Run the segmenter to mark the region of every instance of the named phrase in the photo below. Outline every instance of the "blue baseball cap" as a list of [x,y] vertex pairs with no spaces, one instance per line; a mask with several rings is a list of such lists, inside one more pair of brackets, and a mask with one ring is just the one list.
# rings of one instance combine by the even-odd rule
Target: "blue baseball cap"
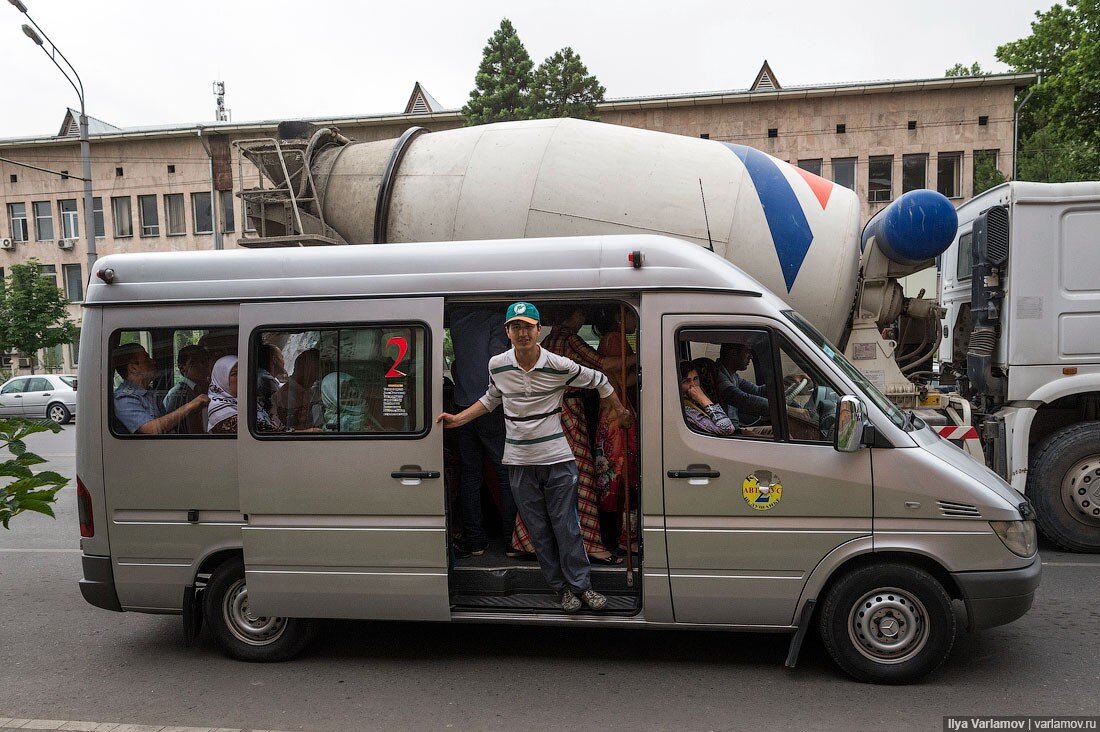
[[527,302],[517,302],[510,305],[506,312],[506,325],[514,320],[518,320],[532,324],[538,325],[540,322],[540,315],[538,309],[534,304]]

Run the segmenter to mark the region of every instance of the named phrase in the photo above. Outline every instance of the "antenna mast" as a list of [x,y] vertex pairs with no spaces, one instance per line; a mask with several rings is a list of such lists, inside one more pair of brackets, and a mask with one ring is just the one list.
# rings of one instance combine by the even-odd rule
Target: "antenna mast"
[[231,111],[225,107],[225,83],[222,81],[215,81],[213,84],[213,93],[215,94],[217,102],[216,115],[217,121],[229,121],[231,118]]

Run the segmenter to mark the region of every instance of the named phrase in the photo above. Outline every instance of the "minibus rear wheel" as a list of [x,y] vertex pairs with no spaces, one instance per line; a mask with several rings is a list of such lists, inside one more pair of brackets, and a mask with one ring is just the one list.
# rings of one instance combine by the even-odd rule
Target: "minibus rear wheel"
[[923,677],[937,668],[945,661],[955,641],[957,627],[949,596],[938,580],[921,568],[893,563],[871,565],[858,568],[841,577],[830,590],[821,609],[820,620],[821,637],[832,659],[844,671],[860,681],[884,684],[906,683]]
[[222,563],[214,572],[204,591],[203,612],[204,618],[222,649],[230,656],[239,660],[259,662],[276,662],[292,659],[303,651],[315,635],[316,624],[312,620],[289,618],[271,618],[254,615],[249,610],[243,560],[235,558]]

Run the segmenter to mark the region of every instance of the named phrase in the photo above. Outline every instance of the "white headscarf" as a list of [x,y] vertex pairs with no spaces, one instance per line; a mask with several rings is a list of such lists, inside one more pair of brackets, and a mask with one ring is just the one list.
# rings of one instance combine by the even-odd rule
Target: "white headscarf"
[[231,370],[238,365],[238,357],[233,355],[222,356],[214,365],[211,374],[211,382],[208,391],[208,396],[210,400],[208,407],[207,430],[211,432],[217,424],[233,416],[238,415],[237,398],[229,392],[229,378]]

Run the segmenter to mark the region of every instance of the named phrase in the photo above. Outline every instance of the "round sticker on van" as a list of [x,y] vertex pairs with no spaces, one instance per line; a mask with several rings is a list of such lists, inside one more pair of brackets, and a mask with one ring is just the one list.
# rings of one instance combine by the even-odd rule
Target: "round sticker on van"
[[758,470],[746,477],[742,485],[743,498],[749,506],[755,510],[763,511],[771,509],[782,499],[782,486],[778,476],[767,470]]

